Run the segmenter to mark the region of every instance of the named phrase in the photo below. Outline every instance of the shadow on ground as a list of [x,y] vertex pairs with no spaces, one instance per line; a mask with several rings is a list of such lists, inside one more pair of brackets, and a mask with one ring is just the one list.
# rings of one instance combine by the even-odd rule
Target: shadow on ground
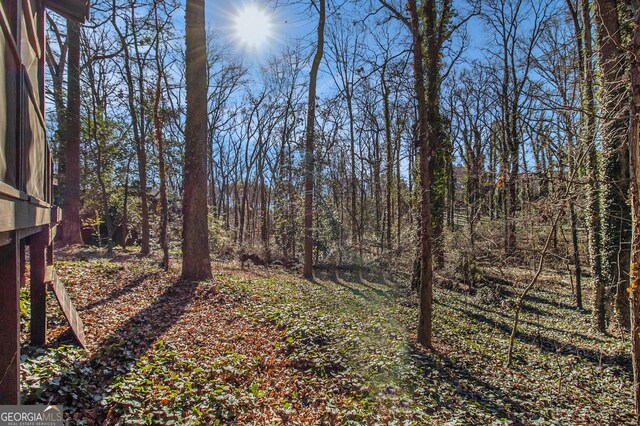
[[[424,378],[437,372],[437,381],[443,381],[455,390],[455,395],[469,404],[480,404],[486,411],[490,412],[497,418],[509,419],[513,424],[522,424],[522,420],[511,413],[523,413],[529,411],[501,389],[479,378],[471,372],[462,364],[441,353],[427,353],[412,343],[408,346],[408,354],[413,360],[415,366]],[[460,401],[453,399],[440,400],[439,409],[444,408],[453,411],[460,410]],[[427,414],[435,414],[436,408],[427,409]]]
[[126,285],[112,292],[106,297],[97,301],[91,303],[85,306],[77,307],[78,312],[81,312],[94,309],[95,308],[107,304],[124,295],[132,292],[146,280],[155,276],[159,276],[161,272],[156,272],[152,273],[146,273],[134,279]]
[[[195,297],[198,283],[183,281],[175,281],[155,300],[148,306],[127,320],[100,344],[100,348],[86,360],[79,363],[52,382],[40,398],[42,402],[61,404],[67,406],[83,407],[94,412],[91,416],[96,423],[102,424],[107,414],[98,409],[102,395],[107,394],[118,378],[129,373],[135,365],[137,360],[148,352],[159,338],[175,324],[188,309]],[[141,277],[122,289],[126,291],[138,285],[145,279]],[[53,341],[50,346],[65,343],[68,333]],[[26,401],[32,403],[37,401]]]
[[[525,332],[520,328],[516,336],[516,340],[520,342],[537,346],[541,352],[566,356],[571,355],[588,361],[599,366],[604,365],[620,368],[624,373],[632,374],[632,366],[629,354],[617,354],[609,355],[600,351],[575,345],[568,342],[562,342],[539,333],[534,334]],[[474,321],[485,324],[502,332],[506,336],[510,335],[512,331],[512,327],[510,323],[496,320],[484,314],[456,307],[452,305],[439,302],[440,304],[448,309],[454,310],[466,316]],[[543,324],[538,323],[536,326],[542,329],[548,328]]]

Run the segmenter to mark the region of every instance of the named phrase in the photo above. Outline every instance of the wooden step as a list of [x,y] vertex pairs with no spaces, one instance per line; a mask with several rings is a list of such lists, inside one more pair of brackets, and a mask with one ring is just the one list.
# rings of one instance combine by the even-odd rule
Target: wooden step
[[54,293],[59,304],[70,326],[77,341],[82,347],[86,347],[86,342],[83,323],[68,294],[64,286],[55,271],[52,267],[52,280],[49,284],[49,286]]

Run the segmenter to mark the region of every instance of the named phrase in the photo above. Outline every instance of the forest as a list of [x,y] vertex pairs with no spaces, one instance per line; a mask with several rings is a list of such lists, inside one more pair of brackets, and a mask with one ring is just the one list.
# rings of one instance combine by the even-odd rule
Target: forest
[[22,404],[63,404],[67,424],[391,425],[456,424],[640,424],[640,0],[154,0],[91,0],[90,18],[82,24],[52,13],[44,19],[46,135],[53,163],[53,198],[63,217],[55,244],[55,268],[85,326],[86,347],[78,346],[54,298],[49,297],[45,346],[29,342],[30,289],[21,289],[22,347],[20,378]]

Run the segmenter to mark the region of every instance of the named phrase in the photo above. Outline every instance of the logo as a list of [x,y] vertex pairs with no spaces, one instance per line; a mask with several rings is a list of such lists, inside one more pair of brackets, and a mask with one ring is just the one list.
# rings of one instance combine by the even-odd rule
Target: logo
[[48,405],[41,405],[31,406],[25,405],[23,406],[0,406],[0,426],[63,426],[63,406]]

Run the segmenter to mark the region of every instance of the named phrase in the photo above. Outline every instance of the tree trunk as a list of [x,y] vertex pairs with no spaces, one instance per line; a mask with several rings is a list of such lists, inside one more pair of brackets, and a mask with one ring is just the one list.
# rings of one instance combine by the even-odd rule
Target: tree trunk
[[633,214],[633,232],[630,289],[632,332],[632,354],[634,381],[634,393],[637,421],[640,425],[640,59],[637,54],[640,50],[640,4],[638,0],[633,1],[635,27],[632,36],[630,47],[631,111],[630,143],[631,181],[631,202]]
[[384,63],[381,77],[384,108],[385,131],[386,153],[386,240],[386,246],[382,249],[391,249],[393,245],[392,240],[392,227],[393,219],[392,204],[393,172],[394,170],[393,165],[394,141],[392,140],[391,123],[391,116],[389,102],[389,92],[386,80],[386,63]]
[[431,188],[429,122],[429,111],[427,111],[427,103],[424,77],[423,36],[420,27],[420,18],[415,0],[408,0],[408,7],[411,18],[411,29],[413,45],[414,84],[418,110],[418,138],[419,164],[420,198],[421,211],[420,216],[421,229],[420,236],[421,243],[420,256],[421,269],[420,280],[420,307],[417,340],[419,344],[426,348],[432,348],[432,307],[433,303],[432,288],[433,281],[431,228],[432,224],[430,192]]
[[[102,208],[104,212],[105,222],[107,229],[107,253],[111,254],[113,251],[113,226],[109,212],[109,194],[107,190],[106,184],[103,177],[101,162],[102,164],[101,154],[98,154],[96,173],[101,191],[101,200]],[[100,151],[101,149],[98,145],[96,150]],[[98,232],[98,238],[101,238],[100,232]],[[96,140],[96,146],[100,143]]]
[[64,186],[65,157],[67,137],[66,134],[66,106],[64,98],[64,77],[66,70],[67,62],[68,40],[64,41],[62,34],[57,25],[56,21],[47,14],[47,21],[51,30],[54,33],[59,50],[59,60],[56,64],[55,58],[51,50],[50,41],[46,42],[46,60],[51,78],[53,103],[55,110],[57,122],[57,129],[55,133],[54,142],[57,138],[57,149],[52,153],[57,164],[57,175],[59,183],[58,188],[63,190]]
[[313,213],[315,158],[314,160],[315,151],[315,126],[316,98],[317,76],[323,55],[325,26],[326,0],[319,0],[319,20],[317,30],[317,47],[310,73],[308,105],[306,129],[305,154],[305,189],[304,212],[304,226],[305,230],[304,241],[304,277],[308,279],[313,279]]
[[[506,253],[510,255],[514,253],[516,249],[516,212],[518,203],[517,200],[517,183],[519,167],[519,152],[516,148],[509,156],[510,160],[510,165],[509,176],[507,180],[505,217],[507,226],[506,243]],[[512,138],[518,138],[514,134]]]
[[[431,188],[432,232],[434,267],[439,270],[444,267],[445,258],[444,237],[445,214],[447,187],[447,176],[450,151],[449,146],[444,146],[443,135],[441,132],[439,121],[440,121],[439,113],[430,112],[430,117],[429,127],[432,129],[430,138],[431,148],[430,180]],[[428,101],[429,107],[429,111],[433,111],[437,106],[437,101]]]
[[630,324],[629,300],[627,290],[629,283],[628,277],[630,253],[628,244],[631,238],[630,209],[627,203],[629,189],[628,122],[628,113],[625,100],[628,96],[625,74],[627,59],[622,46],[622,42],[618,0],[596,0],[594,4],[599,50],[600,82],[601,88],[599,92],[602,118],[602,163],[601,167],[602,189],[602,236],[604,285],[609,287],[610,296],[615,297],[615,314],[618,324],[624,328],[628,328]]
[[581,310],[583,309],[582,286],[582,274],[580,256],[577,223],[577,216],[573,201],[569,200],[569,205],[571,225],[574,269],[576,284],[576,307]]
[[131,159],[128,159],[127,162],[126,175],[125,179],[124,194],[123,208],[121,224],[121,245],[123,250],[127,250],[128,226],[128,210],[129,188],[129,181],[130,165]]
[[[402,195],[401,162],[402,129],[402,126],[398,125],[396,140],[396,178],[396,228],[396,247],[399,252],[401,248],[402,217]],[[400,124],[400,118],[398,118],[398,124]]]
[[606,332],[606,317],[604,280],[602,274],[602,260],[600,192],[600,182],[598,176],[599,165],[597,149],[595,141],[596,117],[596,110],[594,90],[594,72],[592,62],[593,57],[591,28],[592,24],[589,0],[581,0],[581,6],[582,28],[580,24],[578,14],[571,1],[566,0],[573,20],[581,72],[581,140],[587,151],[587,170],[589,182],[587,210],[587,225],[589,240],[589,256],[594,292],[594,319],[596,327],[600,332]]
[[260,231],[260,237],[263,249],[264,261],[270,265],[272,256],[269,241],[269,205],[266,181],[265,183],[264,146],[265,142],[259,137],[260,148],[259,150],[258,169],[258,189],[260,216],[260,223],[259,227]]
[[496,196],[497,163],[496,133],[492,125],[489,141],[489,165],[490,187],[489,199],[490,221],[497,219]]
[[356,162],[355,141],[354,118],[353,107],[351,93],[347,90],[347,107],[350,123],[349,122],[350,148],[350,153],[351,165],[350,169],[351,177],[350,175],[351,186],[351,210],[350,214],[351,218],[351,235],[352,245],[359,241],[359,231],[357,205],[357,193],[358,183],[356,175]]
[[241,250],[244,250],[245,230],[245,225],[247,221],[247,213],[246,215],[248,201],[249,191],[249,187],[250,171],[247,165],[247,170],[245,179],[243,180],[242,191],[242,197],[240,201],[240,206],[238,215],[239,217],[238,232],[239,242]]
[[451,158],[447,167],[447,225],[448,229],[452,231],[455,230],[455,204],[456,190],[455,186],[456,184],[454,171],[453,158]]
[[383,228],[382,198],[381,169],[381,165],[382,159],[381,155],[380,138],[377,131],[373,138],[373,151],[372,172],[374,191],[375,223],[376,222],[375,230],[376,234],[380,236],[380,248],[382,249],[384,245],[385,235]]
[[69,51],[67,117],[66,133],[65,164],[64,207],[64,212],[62,220],[62,242],[67,245],[74,244],[82,244],[80,210],[81,206],[80,181],[81,176],[80,157],[81,130],[80,119],[80,29],[79,24],[69,20],[67,24]]
[[[139,138],[135,138],[138,163],[140,190],[141,212],[141,253],[145,255],[150,253],[150,215],[148,202],[147,185],[147,161],[146,140],[147,134],[145,130],[146,119],[145,106],[146,102],[145,71],[147,64],[146,59],[141,52],[138,31],[136,24],[136,1],[131,2],[132,31],[133,41],[132,45],[135,53],[134,62],[138,68],[137,85],[138,83],[138,111],[133,110],[131,115],[140,114]],[[135,91],[132,84],[131,88],[132,98]]]
[[185,152],[183,210],[183,232],[182,275],[183,279],[200,280],[212,278],[208,237],[207,172],[207,69],[205,19],[205,0],[186,0],[186,70],[187,108],[185,132]]
[[163,120],[160,113],[160,105],[162,93],[162,88],[161,84],[163,76],[160,61],[158,61],[158,73],[153,110],[154,130],[154,137],[156,141],[158,151],[160,190],[160,199],[161,209],[160,220],[159,241],[163,254],[162,266],[165,271],[169,271],[169,245],[167,229],[168,229],[168,207],[167,188],[166,167],[164,150],[163,129]]

